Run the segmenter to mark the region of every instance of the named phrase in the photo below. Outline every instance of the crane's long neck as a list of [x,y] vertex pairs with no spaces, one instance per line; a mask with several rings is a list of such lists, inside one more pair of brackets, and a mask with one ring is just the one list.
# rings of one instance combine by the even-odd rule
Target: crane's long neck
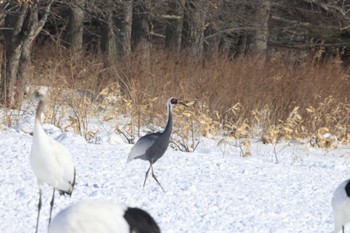
[[170,138],[170,136],[172,129],[172,104],[170,103],[169,102],[167,106],[168,112],[168,121],[165,129],[163,133],[164,134],[168,135]]
[[35,123],[35,129],[42,128],[42,125],[41,116],[43,112],[45,106],[45,102],[43,100],[39,100],[39,102],[36,110]]

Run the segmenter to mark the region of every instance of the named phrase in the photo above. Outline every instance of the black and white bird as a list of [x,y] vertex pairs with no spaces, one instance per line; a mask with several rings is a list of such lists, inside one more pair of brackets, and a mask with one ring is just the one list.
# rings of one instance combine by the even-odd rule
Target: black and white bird
[[180,104],[187,106],[186,104],[176,98],[173,97],[168,99],[167,103],[168,115],[168,121],[166,127],[163,131],[154,133],[148,134],[140,138],[132,148],[128,156],[127,162],[129,162],[135,159],[140,159],[149,161],[150,165],[146,173],[144,182],[143,187],[145,187],[146,182],[150,169],[152,170],[152,176],[161,188],[164,192],[164,190],[154,173],[152,165],[160,158],[163,156],[168,147],[171,134],[172,130],[172,109],[173,105]]
[[85,200],[66,208],[58,213],[54,218],[49,228],[49,233],[160,233],[160,230],[155,220],[144,210],[137,208],[130,208],[104,200]]
[[345,232],[345,225],[350,222],[350,180],[345,180],[345,181],[341,183],[335,191],[332,200],[332,205],[334,217],[334,224],[335,222],[334,228],[334,232],[337,233],[341,231],[341,229],[343,233]]
[[30,155],[30,163],[33,171],[37,179],[39,187],[39,198],[37,219],[36,226],[36,232],[38,232],[40,213],[42,202],[42,195],[41,184],[42,186],[45,182],[53,188],[52,198],[50,204],[50,209],[49,224],[50,224],[53,207],[54,206],[55,190],[56,190],[62,195],[66,194],[71,195],[75,184],[75,170],[70,152],[61,144],[50,137],[46,134],[42,126],[41,116],[45,106],[45,96],[36,91],[35,97],[39,102],[36,111],[33,136],[33,140]]

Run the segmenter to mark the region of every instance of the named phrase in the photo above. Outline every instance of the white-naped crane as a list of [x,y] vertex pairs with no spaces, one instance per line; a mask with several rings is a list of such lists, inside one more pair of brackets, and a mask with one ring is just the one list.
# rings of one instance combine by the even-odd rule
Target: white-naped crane
[[332,200],[332,205],[334,217],[334,232],[337,233],[341,231],[342,229],[342,233],[346,232],[345,231],[345,225],[350,222],[350,180],[345,180],[338,186],[334,193]]
[[171,134],[172,130],[172,106],[177,104],[181,104],[187,107],[187,105],[178,99],[173,97],[170,97],[167,102],[168,115],[168,119],[166,127],[163,131],[154,133],[148,134],[140,138],[132,148],[130,152],[128,157],[127,162],[129,162],[135,159],[140,159],[149,161],[150,165],[145,175],[145,181],[144,179],[143,189],[145,186],[146,182],[150,169],[152,170],[152,176],[163,191],[165,191],[156,177],[153,170],[153,165],[157,160],[163,156],[168,147]]
[[107,200],[83,200],[59,212],[54,218],[49,228],[49,233],[125,233],[160,233],[160,230],[156,222],[152,217],[152,216],[142,209],[126,207]]
[[45,99],[44,95],[35,91],[34,96],[39,102],[36,111],[33,135],[33,140],[30,155],[30,163],[33,171],[37,179],[39,188],[39,198],[36,228],[36,232],[38,232],[40,213],[42,202],[42,192],[41,187],[45,182],[53,188],[52,198],[50,204],[49,226],[51,219],[52,211],[54,206],[55,190],[56,190],[62,195],[68,194],[67,195],[71,196],[75,183],[75,169],[70,152],[61,144],[50,137],[46,134],[42,126],[41,116],[45,106]]

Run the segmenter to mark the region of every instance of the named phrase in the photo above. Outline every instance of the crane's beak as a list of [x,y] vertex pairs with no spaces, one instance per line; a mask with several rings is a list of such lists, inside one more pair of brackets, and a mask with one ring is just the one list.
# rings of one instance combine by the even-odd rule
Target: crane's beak
[[180,104],[186,107],[188,107],[188,105],[187,105],[183,102],[182,101],[178,101],[178,104]]
[[29,96],[30,99],[34,99],[43,100],[45,96],[41,93],[39,91],[35,91],[30,95]]

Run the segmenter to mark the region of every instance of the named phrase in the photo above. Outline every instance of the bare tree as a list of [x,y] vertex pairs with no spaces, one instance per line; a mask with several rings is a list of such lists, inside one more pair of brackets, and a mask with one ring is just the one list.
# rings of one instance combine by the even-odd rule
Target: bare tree
[[170,50],[173,51],[177,52],[180,50],[181,46],[182,29],[183,25],[184,11],[184,5],[185,1],[183,0],[169,0],[168,3],[168,10],[167,15],[163,15],[162,18],[167,20],[167,23],[165,35],[165,47]]
[[131,34],[132,28],[133,6],[133,0],[128,0],[116,1],[111,0],[107,1],[101,2],[98,1],[92,4],[91,8],[96,8],[92,14],[96,15],[96,17],[100,23],[101,27],[101,48],[102,52],[106,57],[109,61],[116,60],[121,60],[129,56],[131,52]]
[[339,29],[342,30],[350,30],[350,2],[347,0],[334,0],[330,1],[314,0],[302,0],[305,2],[311,5],[312,6],[317,6],[327,13],[332,15],[335,16],[339,24]]
[[256,19],[255,40],[254,47],[253,45],[254,52],[260,54],[261,56],[262,61],[265,61],[266,56],[269,32],[269,28],[270,10],[271,4],[270,0],[259,0],[258,3],[258,7],[256,15]]
[[68,23],[65,31],[64,38],[64,44],[69,48],[76,52],[82,50],[83,44],[83,27],[85,11],[84,10],[85,0],[75,0],[70,2],[69,1],[67,11],[68,9]]
[[121,4],[121,7],[120,14],[118,14],[116,19],[118,28],[117,39],[117,48],[118,58],[121,59],[125,58],[129,56],[131,52],[131,42],[132,26],[133,8],[133,4],[134,0],[123,0]]
[[141,64],[142,68],[146,71],[150,68],[149,60],[150,56],[150,15],[151,11],[150,6],[150,0],[134,0],[133,10],[132,27],[132,50],[137,53],[141,55]]
[[195,57],[201,57],[203,53],[204,43],[204,36],[205,22],[208,10],[209,4],[209,0],[186,0],[185,7],[186,8],[185,13],[183,28],[184,29],[183,34],[183,46],[189,49],[189,54]]
[[204,33],[205,38],[204,43],[204,47],[205,57],[209,58],[212,57],[216,57],[219,53],[220,39],[221,41],[222,35],[222,34],[218,25],[218,22],[221,16],[222,5],[222,1],[220,0],[216,0],[218,1],[211,1],[209,5],[209,8],[206,21]]
[[101,50],[104,56],[105,63],[108,64],[112,61],[117,59],[116,42],[116,26],[114,20],[114,12],[116,9],[116,5],[111,1],[105,1],[104,3],[99,6],[100,10],[102,13],[98,16],[101,28],[100,38],[100,42]]
[[23,98],[25,83],[26,85],[26,77],[28,76],[31,59],[31,46],[34,40],[40,32],[44,25],[50,12],[51,6],[54,0],[41,0],[34,3],[31,1],[21,1],[21,3],[10,1],[8,7],[14,10],[7,13],[5,19],[5,27],[11,30],[4,30],[6,60],[5,71],[5,77],[1,78],[0,91],[0,102],[7,107],[15,108],[19,106]]
[[6,15],[6,11],[8,7],[9,3],[8,1],[4,1],[0,2],[0,83],[3,81],[1,81],[4,76],[4,70],[5,72],[4,65],[4,60],[5,56],[4,51],[4,44],[3,31],[7,29],[4,26],[4,20]]

